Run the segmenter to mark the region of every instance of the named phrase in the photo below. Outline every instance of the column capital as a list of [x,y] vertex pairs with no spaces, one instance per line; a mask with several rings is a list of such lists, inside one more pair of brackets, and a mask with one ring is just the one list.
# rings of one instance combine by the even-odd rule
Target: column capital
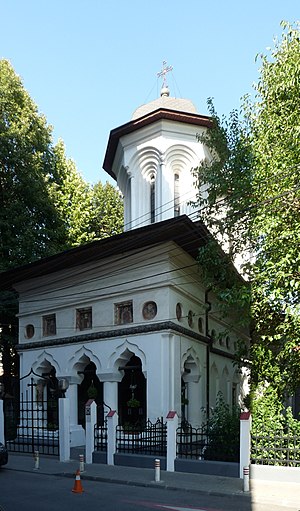
[[123,375],[119,372],[108,372],[106,373],[97,373],[97,375],[100,381],[103,382],[121,382],[123,378]]

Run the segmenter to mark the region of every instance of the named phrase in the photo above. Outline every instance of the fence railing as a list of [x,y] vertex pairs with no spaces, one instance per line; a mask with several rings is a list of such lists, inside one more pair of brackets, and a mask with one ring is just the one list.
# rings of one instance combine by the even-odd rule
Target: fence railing
[[283,431],[278,434],[267,435],[267,434],[251,434],[251,464],[286,466],[287,467],[300,467],[300,436],[291,434],[288,432]]
[[107,419],[104,419],[104,423],[100,425],[96,424],[94,428],[94,445],[95,451],[100,451],[105,452],[107,451],[108,433],[107,423]]
[[167,427],[162,418],[153,423],[148,419],[145,424],[137,423],[129,427],[117,426],[116,431],[116,451],[120,453],[126,453],[150,455],[166,456],[167,442]]
[[211,429],[207,424],[199,428],[195,428],[186,422],[183,422],[177,429],[176,440],[177,446],[177,456],[181,458],[204,460],[208,460],[234,462],[239,462],[240,449],[239,438],[232,438],[224,432],[222,434],[218,434]]
[[34,453],[37,449],[41,454],[50,455],[59,455],[59,432],[57,423],[49,423],[49,404],[43,401],[36,403],[31,400],[24,399],[22,394],[17,410],[14,406],[14,401],[9,399],[4,399],[5,429],[5,437],[8,450],[13,452]]

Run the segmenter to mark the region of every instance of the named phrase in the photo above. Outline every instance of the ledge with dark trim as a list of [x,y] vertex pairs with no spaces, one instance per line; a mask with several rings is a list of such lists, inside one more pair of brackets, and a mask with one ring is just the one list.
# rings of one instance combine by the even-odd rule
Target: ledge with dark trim
[[223,351],[220,349],[211,347],[211,353],[213,353],[222,356],[226,358],[233,359],[231,360],[235,359],[235,355],[231,353],[225,352],[227,351]]
[[182,326],[176,324],[170,321],[159,323],[154,323],[119,329],[115,329],[110,331],[104,331],[62,338],[19,344],[16,347],[17,351],[21,351],[26,350],[52,346],[57,346],[76,343],[84,343],[102,339],[126,336],[166,330],[172,330],[207,344],[210,344],[210,339],[203,335],[189,330]]

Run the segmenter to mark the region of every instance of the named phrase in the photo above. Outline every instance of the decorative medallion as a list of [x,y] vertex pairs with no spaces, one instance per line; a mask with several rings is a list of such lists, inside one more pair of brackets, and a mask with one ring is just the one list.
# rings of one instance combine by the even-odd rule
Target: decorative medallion
[[153,301],[149,301],[144,304],[142,314],[143,312],[143,318],[147,320],[153,319],[156,316],[157,312],[157,304]]
[[177,303],[176,306],[176,317],[179,322],[182,318],[182,307],[180,303]]

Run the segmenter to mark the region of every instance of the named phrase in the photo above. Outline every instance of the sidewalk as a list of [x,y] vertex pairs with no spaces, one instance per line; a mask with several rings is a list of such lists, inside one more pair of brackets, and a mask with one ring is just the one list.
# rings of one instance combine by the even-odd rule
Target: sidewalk
[[[105,482],[147,487],[152,487],[196,492],[202,494],[220,496],[237,496],[245,498],[245,502],[251,499],[252,503],[283,506],[294,511],[300,511],[300,483],[281,483],[277,482],[250,480],[250,493],[243,492],[243,479],[176,472],[161,471],[160,476],[161,482],[155,482],[155,471],[151,469],[139,468],[124,466],[110,466],[102,464],[84,464],[85,471],[81,473],[81,479],[95,480]],[[40,456],[38,473],[74,478],[76,471],[79,467],[79,460],[72,460],[64,463],[59,461],[56,457],[46,456]],[[35,463],[32,455],[9,453],[9,463],[2,469],[30,472],[34,472]]]

